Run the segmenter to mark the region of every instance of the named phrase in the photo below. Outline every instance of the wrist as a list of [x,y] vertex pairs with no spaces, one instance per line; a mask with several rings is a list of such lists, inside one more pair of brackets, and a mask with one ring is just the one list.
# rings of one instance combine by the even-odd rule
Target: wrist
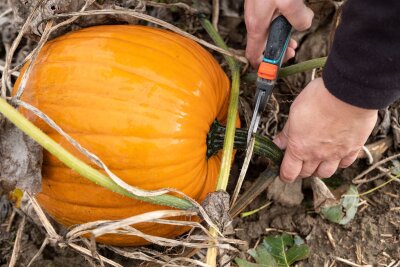
[[339,98],[333,94],[331,92],[325,85],[323,79],[321,79],[322,86],[321,87],[321,95],[322,93],[321,99],[327,99],[323,102],[325,102],[328,109],[334,112],[338,112],[338,115],[355,117],[356,118],[368,118],[377,114],[378,110],[376,109],[368,109],[353,105]]

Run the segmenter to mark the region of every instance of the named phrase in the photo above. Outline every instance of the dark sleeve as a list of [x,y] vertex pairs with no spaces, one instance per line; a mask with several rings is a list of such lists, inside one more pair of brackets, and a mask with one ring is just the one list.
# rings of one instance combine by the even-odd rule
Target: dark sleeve
[[400,0],[348,0],[343,9],[341,22],[336,31],[334,40],[323,74],[323,79],[326,87],[336,97],[350,104],[367,109],[378,109],[385,108],[400,97]]

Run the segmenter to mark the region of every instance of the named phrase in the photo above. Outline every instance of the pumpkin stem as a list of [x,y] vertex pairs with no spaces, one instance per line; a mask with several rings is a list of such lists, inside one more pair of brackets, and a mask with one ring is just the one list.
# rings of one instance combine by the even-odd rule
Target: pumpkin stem
[[[272,161],[279,166],[281,162],[283,157],[283,153],[280,148],[275,145],[268,137],[259,134],[255,134],[255,144],[253,152],[257,155],[261,156],[266,157]],[[210,157],[218,152],[223,146],[226,128],[217,121],[214,121],[207,136],[207,157]],[[247,150],[247,137],[248,129],[236,128],[234,142],[234,148],[238,150]]]

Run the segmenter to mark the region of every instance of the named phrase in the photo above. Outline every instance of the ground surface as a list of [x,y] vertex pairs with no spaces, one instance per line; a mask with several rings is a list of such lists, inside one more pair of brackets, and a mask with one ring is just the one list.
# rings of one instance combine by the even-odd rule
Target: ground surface
[[[298,266],[347,266],[334,258],[339,257],[361,265],[386,266],[395,261],[400,260],[400,183],[396,181],[363,197],[366,202],[361,206],[354,220],[345,226],[336,225],[322,219],[312,208],[312,193],[310,189],[304,189],[305,199],[299,207],[285,207],[275,203],[259,212],[243,219],[238,218],[234,219],[235,237],[249,242],[251,248],[268,234],[276,234],[278,230],[297,234],[304,238],[311,249],[311,254],[308,259],[298,263]],[[299,43],[296,59],[291,63],[298,62],[327,55],[333,27],[340,2],[314,1],[310,5],[316,13],[316,18],[309,33],[294,34]],[[262,123],[262,131],[271,136],[277,133],[284,123],[290,104],[294,97],[311,78],[311,72],[292,76],[280,82],[275,97],[265,114]],[[245,31],[241,1],[221,1],[220,31],[231,47],[242,51],[245,46]],[[0,266],[6,266],[10,259],[16,234],[21,218],[18,212],[7,232],[13,207],[4,195],[0,202]],[[70,250],[48,246],[32,266],[90,266],[90,262],[80,255]],[[388,136],[393,136],[394,144],[382,157],[384,158],[398,152],[398,105],[394,104],[389,110],[380,112],[380,119],[369,141],[372,142]],[[17,266],[26,266],[38,250],[45,237],[44,230],[29,220],[23,232],[21,251]],[[178,9],[170,10],[159,8],[149,8],[149,13],[168,21],[203,38],[208,39],[197,20],[189,14],[185,14]],[[348,169],[337,173],[331,180],[338,193],[342,192],[356,175],[368,167],[365,159],[361,159]],[[8,15],[0,19],[1,38],[0,53],[0,65],[4,65],[5,49],[18,31],[8,18],[12,15]],[[251,116],[252,97],[254,93],[253,83],[243,81],[241,89],[241,116],[243,123]],[[256,158],[251,163],[244,189],[248,188],[255,179],[268,165],[265,160]],[[108,250],[99,251],[111,259],[121,262],[126,266],[136,266],[139,262],[123,260]],[[230,187],[231,192],[243,159],[243,154],[238,154],[236,159]],[[389,178],[384,177],[362,185],[357,190],[364,192],[384,182]],[[250,205],[249,210],[257,208],[268,202],[266,195],[262,194]],[[25,40],[19,49],[20,57],[30,48],[31,43]],[[0,14],[8,8],[3,0],[0,3]],[[397,162],[390,162],[382,166],[388,168]],[[205,5],[205,9],[210,10],[210,5]],[[370,177],[378,173],[376,170]],[[220,61],[220,56],[215,54]]]

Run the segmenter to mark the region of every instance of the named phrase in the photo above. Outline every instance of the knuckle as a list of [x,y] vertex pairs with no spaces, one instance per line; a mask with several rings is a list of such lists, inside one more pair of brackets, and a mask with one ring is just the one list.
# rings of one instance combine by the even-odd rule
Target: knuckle
[[329,154],[326,151],[322,150],[313,150],[311,154],[311,156],[314,160],[319,161],[324,161],[329,158]]
[[297,30],[302,31],[303,31],[311,27],[312,21],[312,19],[304,19],[300,21],[297,26]]
[[258,61],[260,61],[258,57],[256,56],[255,55],[253,51],[246,50],[245,55],[245,56],[249,61],[251,65],[255,68],[257,67],[260,62]]
[[291,157],[291,158],[299,160],[303,160],[303,156],[302,156],[304,153],[304,147],[303,145],[292,140],[288,140],[290,141],[290,149],[287,151]]
[[250,16],[246,16],[245,20],[246,28],[248,35],[259,35],[265,32],[266,30],[263,24],[259,22],[261,21]]
[[276,1],[278,8],[282,11],[286,11],[291,10],[293,6],[295,3],[295,1],[300,1],[298,0],[279,0],[277,1]]
[[337,168],[332,166],[328,165],[330,166],[323,166],[323,167],[318,169],[317,172],[317,176],[321,178],[327,178],[331,176],[335,173],[336,169]]

